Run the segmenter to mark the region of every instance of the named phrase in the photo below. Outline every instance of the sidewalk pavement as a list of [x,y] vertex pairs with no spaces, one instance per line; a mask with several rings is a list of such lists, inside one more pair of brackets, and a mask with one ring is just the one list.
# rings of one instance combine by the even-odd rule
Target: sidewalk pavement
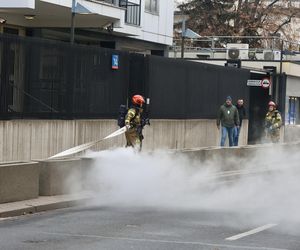
[[93,198],[93,194],[86,192],[81,193],[67,195],[45,196],[41,196],[35,199],[0,204],[0,218],[3,218],[35,213],[50,210],[69,207],[78,205],[83,203]]

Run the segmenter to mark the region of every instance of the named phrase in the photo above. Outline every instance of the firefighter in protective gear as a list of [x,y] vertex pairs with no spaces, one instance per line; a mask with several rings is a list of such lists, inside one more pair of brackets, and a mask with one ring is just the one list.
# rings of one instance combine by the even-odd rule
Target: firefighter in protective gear
[[135,148],[139,150],[140,151],[142,147],[142,142],[143,138],[142,131],[142,122],[143,104],[145,103],[145,99],[140,95],[134,95],[132,98],[132,107],[129,109],[125,118],[125,125],[127,129],[125,133],[126,140],[127,142],[126,147],[130,146]]
[[271,100],[268,104],[268,111],[265,118],[265,123],[266,133],[267,139],[274,143],[278,143],[280,139],[280,128],[282,125],[282,119],[280,113],[276,108],[276,104],[272,101]]

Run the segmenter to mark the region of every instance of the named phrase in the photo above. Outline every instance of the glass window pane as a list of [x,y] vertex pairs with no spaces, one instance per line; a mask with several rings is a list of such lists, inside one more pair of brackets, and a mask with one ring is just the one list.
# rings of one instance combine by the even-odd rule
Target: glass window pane
[[151,0],[145,0],[145,10],[150,11],[151,11]]
[[300,120],[299,121],[300,117],[299,102],[299,97],[289,97],[288,115],[288,124],[293,124],[291,125],[299,124]]
[[153,13],[157,13],[158,11],[159,5],[158,7],[159,3],[158,1],[160,0],[145,0],[145,10]]
[[152,0],[152,12],[158,12],[158,0]]

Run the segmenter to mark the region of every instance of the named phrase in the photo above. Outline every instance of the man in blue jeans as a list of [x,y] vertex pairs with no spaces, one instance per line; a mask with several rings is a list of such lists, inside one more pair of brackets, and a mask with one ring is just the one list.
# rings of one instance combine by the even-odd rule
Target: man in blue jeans
[[228,95],[225,102],[220,108],[217,117],[217,126],[219,130],[220,128],[220,124],[222,128],[221,133],[221,146],[225,145],[226,138],[228,134],[229,143],[229,147],[234,146],[233,139],[233,134],[235,127],[238,127],[240,123],[239,120],[239,116],[237,108],[233,105],[232,104],[232,98]]
[[242,126],[242,121],[246,116],[246,110],[244,106],[244,101],[241,99],[240,98],[237,102],[236,108],[237,108],[239,115],[239,126],[236,126],[234,130],[233,140],[234,146],[238,146],[238,145],[240,130]]

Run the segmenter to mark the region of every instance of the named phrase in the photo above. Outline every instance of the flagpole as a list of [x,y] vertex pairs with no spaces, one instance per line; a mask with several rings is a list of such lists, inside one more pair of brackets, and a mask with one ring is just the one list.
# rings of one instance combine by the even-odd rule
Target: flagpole
[[70,43],[72,44],[74,43],[75,29],[75,12],[76,0],[72,0],[71,18],[71,32]]

